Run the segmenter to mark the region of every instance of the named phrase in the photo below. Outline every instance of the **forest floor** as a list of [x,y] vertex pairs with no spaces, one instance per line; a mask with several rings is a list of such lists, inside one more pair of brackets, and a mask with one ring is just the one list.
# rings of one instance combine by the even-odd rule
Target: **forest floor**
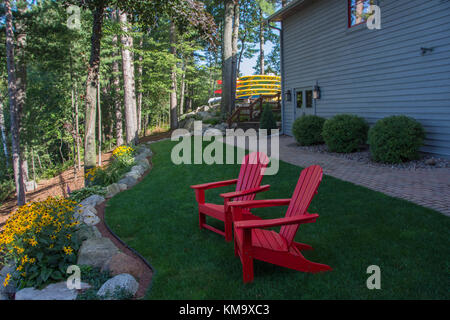
[[[32,191],[26,193],[26,200],[27,202],[43,200],[49,197],[68,197],[68,188],[73,191],[84,187],[83,163],[82,165],[82,169],[75,174],[73,167],[72,167],[56,176],[50,179],[39,181],[36,190]],[[17,201],[16,194],[7,199],[0,208],[0,226],[6,221],[9,216],[17,207],[16,203]],[[112,155],[112,151],[102,153],[102,167],[108,164]]]
[[[73,191],[84,187],[83,163],[82,165],[82,170],[75,175],[73,167],[72,167],[56,176],[50,179],[39,181],[37,189],[26,193],[26,198],[27,202],[43,200],[49,197],[68,197],[68,188]],[[15,195],[13,195],[0,206],[0,227],[4,224],[13,211],[15,211],[17,207],[16,203],[17,199]],[[150,135],[140,139],[139,143],[154,141],[170,137],[171,132],[162,132],[158,130]],[[108,164],[112,155],[112,150],[102,154],[102,167]]]

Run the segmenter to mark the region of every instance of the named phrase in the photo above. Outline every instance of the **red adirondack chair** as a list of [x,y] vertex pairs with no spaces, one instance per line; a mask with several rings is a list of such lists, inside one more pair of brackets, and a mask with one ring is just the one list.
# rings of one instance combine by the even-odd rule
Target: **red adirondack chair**
[[[243,282],[252,282],[254,277],[253,268],[253,259],[261,260],[266,262],[300,271],[313,273],[331,270],[329,266],[309,261],[301,254],[301,250],[312,250],[311,246],[293,241],[300,224],[316,222],[318,214],[309,214],[307,210],[318,188],[323,176],[322,168],[316,165],[307,168],[302,171],[293,195],[291,199],[240,201],[233,202],[228,205],[232,207],[235,237],[235,254],[240,257],[243,268]],[[263,220],[255,216],[249,217],[247,212],[244,216],[242,212],[255,208],[279,206],[289,205],[285,217],[277,219]],[[262,229],[277,226],[281,226],[280,232]]]
[[[244,201],[253,200],[258,192],[269,190],[270,185],[260,186],[261,181],[269,160],[266,154],[259,152],[253,152],[244,157],[239,174],[238,179],[195,185],[190,186],[195,190],[196,198],[198,203],[199,217],[199,223],[200,229],[205,228],[224,236],[226,241],[232,241],[232,216],[231,211],[228,205],[232,199]],[[205,203],[205,190],[226,186],[236,184],[236,190],[233,192],[225,193],[220,195],[224,200],[224,204]],[[206,224],[206,215],[224,222],[224,231],[218,229],[210,225]],[[250,213],[248,209],[244,213]]]

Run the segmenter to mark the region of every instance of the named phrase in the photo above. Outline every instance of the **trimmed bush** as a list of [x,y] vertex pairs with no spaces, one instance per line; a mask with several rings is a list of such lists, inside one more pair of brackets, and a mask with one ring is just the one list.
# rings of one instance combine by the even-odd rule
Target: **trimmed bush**
[[341,114],[342,115],[337,115],[330,119],[326,120],[323,127],[322,136],[330,151],[341,153],[349,153],[354,152],[360,149],[361,145],[366,144],[369,126],[364,119],[355,115]]
[[326,120],[321,117],[313,115],[306,115],[296,119],[293,124],[292,132],[296,140],[300,145],[307,146],[316,144],[320,144],[324,142],[322,135],[323,126]]
[[390,163],[399,163],[420,158],[419,157],[419,148],[423,145],[423,141],[425,137],[425,133],[421,124],[412,118],[405,116],[391,116],[378,121],[376,123],[369,131],[369,142],[372,159],[377,162]]
[[265,104],[264,107],[260,120],[260,129],[266,129],[268,130],[268,134],[270,134],[272,128],[273,129],[277,129],[277,125],[270,104]]

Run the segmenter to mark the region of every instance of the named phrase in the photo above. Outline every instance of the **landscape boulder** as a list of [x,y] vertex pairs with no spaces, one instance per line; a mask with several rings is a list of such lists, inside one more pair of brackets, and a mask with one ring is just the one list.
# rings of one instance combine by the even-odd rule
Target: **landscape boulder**
[[106,187],[107,195],[106,193],[106,198],[111,198],[113,197],[121,191],[119,184],[115,183],[112,184]]
[[9,281],[8,285],[6,287],[3,285],[5,279],[8,274],[12,275],[16,272],[16,267],[14,263],[9,263],[3,267],[0,271],[0,295],[7,296],[10,294],[14,294],[16,290],[16,288],[13,281]]
[[128,187],[126,188],[130,188],[137,184],[137,179],[133,177],[129,176],[125,176],[125,177],[121,179],[118,183],[120,184],[124,184]]
[[102,268],[102,271],[110,272],[111,275],[114,276],[121,274],[126,273],[130,274],[137,279],[141,278],[142,274],[143,274],[144,270],[138,260],[122,252],[119,252],[113,256],[110,260],[105,263]]
[[116,254],[120,251],[113,243],[110,239],[104,237],[100,238],[94,238],[83,241],[78,253],[77,265],[87,265],[100,268],[109,260]]
[[[67,289],[67,281],[57,283],[48,285],[48,286],[41,290],[33,288],[25,288],[18,291],[15,296],[15,300],[76,300],[78,293],[77,289]],[[86,289],[91,288],[87,283],[81,283],[81,289]]]
[[99,230],[94,226],[82,225],[76,232],[76,234],[79,240],[82,241],[89,240],[87,239],[101,238],[102,236]]
[[105,198],[99,195],[93,195],[85,199],[80,203],[83,207],[90,206],[94,207],[105,201]]
[[121,292],[121,291],[132,296],[134,296],[138,289],[139,285],[133,276],[129,274],[120,274],[110,279],[102,285],[97,294],[100,297],[107,300],[111,300],[114,299],[114,294]]

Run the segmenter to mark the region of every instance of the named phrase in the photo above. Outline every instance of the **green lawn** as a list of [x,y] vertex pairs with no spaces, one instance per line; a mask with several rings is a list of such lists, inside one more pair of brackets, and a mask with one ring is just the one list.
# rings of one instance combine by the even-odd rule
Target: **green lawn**
[[[243,285],[240,259],[234,256],[233,243],[226,243],[222,237],[207,230],[200,231],[194,192],[189,185],[235,178],[239,170],[239,165],[173,165],[170,159],[170,152],[175,143],[170,141],[163,141],[152,145],[154,167],[142,182],[133,188],[118,195],[109,201],[106,211],[106,221],[121,238],[145,257],[156,270],[152,286],[147,295],[147,299],[449,299],[449,260],[450,256],[449,237],[449,218],[432,210],[327,176],[323,180],[308,212],[321,214],[316,223],[301,226],[295,240],[314,246],[315,250],[304,253],[309,260],[330,265],[334,271],[318,274],[309,274],[283,268],[255,260],[255,280],[252,284]],[[257,199],[270,198],[290,198],[302,168],[282,162],[277,176],[265,176],[262,183],[272,185],[270,191],[258,195]],[[368,290],[366,286],[367,275],[366,270],[369,265],[378,265],[381,269],[381,290]],[[286,207],[266,209],[259,209],[253,212],[265,218],[283,217]],[[232,189],[222,188],[206,191],[207,201],[222,201],[218,194]]]

